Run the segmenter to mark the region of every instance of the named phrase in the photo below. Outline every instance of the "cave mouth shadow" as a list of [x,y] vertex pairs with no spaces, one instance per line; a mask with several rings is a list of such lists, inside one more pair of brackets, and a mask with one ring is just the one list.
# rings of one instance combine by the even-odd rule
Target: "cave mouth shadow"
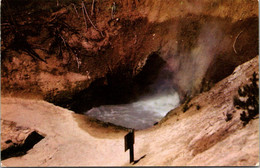
[[65,105],[60,105],[64,107],[69,107],[69,109],[74,111],[74,112],[82,114],[87,111],[94,107],[98,107],[102,105],[115,105],[132,103],[142,96],[147,94],[151,92],[153,88],[148,87],[152,85],[159,76],[163,68],[166,64],[166,61],[161,58],[158,52],[152,52],[149,56],[145,64],[140,73],[133,77],[129,73],[133,71],[126,68],[121,68],[116,72],[107,75],[106,78],[102,78],[98,79],[91,84],[88,88],[76,94],[72,97],[71,101]]
[[[45,137],[41,135],[35,131],[33,131],[25,140],[23,144],[15,144],[2,151],[1,152],[1,160],[4,160],[13,157],[17,157],[22,156],[28,153],[26,152],[28,151],[34,147],[34,145],[41,141],[41,140],[45,138]],[[7,143],[11,143],[13,141],[9,140],[5,142]]]

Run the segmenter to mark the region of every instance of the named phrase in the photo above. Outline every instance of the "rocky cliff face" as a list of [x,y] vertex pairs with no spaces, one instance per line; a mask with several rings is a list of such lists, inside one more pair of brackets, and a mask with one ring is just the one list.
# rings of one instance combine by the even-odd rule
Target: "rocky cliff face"
[[227,2],[221,1],[163,1],[154,1],[150,0],[145,2],[143,7],[139,11],[148,17],[149,22],[156,23],[164,26],[158,26],[154,35],[159,39],[161,55],[168,62],[170,69],[174,74],[173,83],[177,85],[182,96],[186,94],[193,95],[203,90],[207,90],[208,87],[232,73],[235,67],[245,61],[256,56],[258,52],[257,46],[258,44],[258,38],[252,34],[257,35],[258,12],[256,8],[257,1],[232,1]]
[[[83,95],[91,98],[99,92],[89,93],[88,87],[97,88],[101,87],[116,88],[121,92],[128,88],[132,88],[131,92],[135,94],[127,97],[133,100],[146,86],[134,81],[134,77],[141,72],[148,58],[156,53],[162,61],[166,62],[165,67],[171,75],[172,83],[178,91],[182,99],[185,95],[193,96],[200,92],[207,90],[215,83],[232,73],[236,66],[256,56],[258,52],[258,14],[257,1],[193,1],[124,1],[116,2],[115,16],[111,16],[111,9],[112,1],[95,1],[94,5],[87,1],[83,4],[79,1],[65,1],[61,3],[41,1],[22,1],[16,6],[14,0],[3,1],[2,8],[2,27],[1,92],[5,95],[9,94],[22,97],[37,96],[64,107],[72,108],[74,99]],[[106,97],[106,92],[101,93]],[[120,97],[120,94],[113,97]]]

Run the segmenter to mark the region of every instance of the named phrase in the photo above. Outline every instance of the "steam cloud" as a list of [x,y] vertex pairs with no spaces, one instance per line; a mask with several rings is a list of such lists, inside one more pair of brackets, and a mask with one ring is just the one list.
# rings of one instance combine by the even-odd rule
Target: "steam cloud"
[[171,110],[178,106],[180,101],[178,93],[174,89],[172,83],[172,74],[169,70],[169,67],[165,66],[161,71],[158,77],[154,83],[147,87],[150,87],[151,92],[142,97],[137,101],[129,104],[113,105],[104,105],[99,107],[95,107],[85,113],[87,115],[98,119],[102,121],[113,123],[113,124],[123,126],[129,128],[140,129],[144,129],[153,126],[153,124],[157,122],[161,119]]
[[162,49],[162,57],[166,60],[169,65],[170,71],[172,71],[174,75],[172,80],[175,85],[179,86],[178,91],[181,93],[187,93],[191,95],[198,91],[202,81],[209,67],[213,62],[217,55],[224,47],[230,43],[230,39],[226,40],[223,31],[223,23],[215,21],[211,21],[201,25],[197,39],[196,45],[188,51],[178,51],[178,41],[175,39],[171,39],[164,43],[168,44]]

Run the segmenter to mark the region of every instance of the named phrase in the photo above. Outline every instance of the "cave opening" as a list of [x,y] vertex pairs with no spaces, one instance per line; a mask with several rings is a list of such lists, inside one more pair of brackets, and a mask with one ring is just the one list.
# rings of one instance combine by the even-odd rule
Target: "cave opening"
[[[1,160],[4,160],[13,157],[17,157],[22,156],[28,153],[26,152],[28,151],[34,147],[34,145],[35,145],[43,139],[46,138],[38,133],[39,132],[33,131],[25,140],[23,144],[15,144],[6,149],[2,151],[1,152]],[[13,141],[9,140],[5,142],[7,143],[11,143]]]
[[175,90],[172,83],[173,76],[166,62],[160,56],[158,52],[152,52],[149,56],[141,72],[134,77],[131,77],[129,70],[123,68],[112,74],[108,74],[106,78],[99,79],[92,83],[89,88],[73,96],[73,101],[69,105],[71,110],[75,111],[77,113],[85,114],[102,121],[129,128],[140,129],[144,129],[152,126],[167,114],[171,110],[175,108],[179,103],[179,95]]

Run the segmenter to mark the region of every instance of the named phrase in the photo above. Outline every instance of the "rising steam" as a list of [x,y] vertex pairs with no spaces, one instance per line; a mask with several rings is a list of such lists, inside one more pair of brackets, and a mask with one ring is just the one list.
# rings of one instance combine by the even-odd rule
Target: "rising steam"
[[174,89],[172,85],[172,78],[171,74],[165,66],[161,71],[158,77],[153,84],[149,86],[151,91],[146,95],[141,97],[135,102],[127,104],[115,105],[104,105],[99,107],[95,107],[85,113],[87,115],[98,119],[102,121],[113,123],[113,124],[123,126],[129,128],[140,129],[144,129],[152,126],[161,119],[171,110],[178,106],[180,101],[178,93]]

